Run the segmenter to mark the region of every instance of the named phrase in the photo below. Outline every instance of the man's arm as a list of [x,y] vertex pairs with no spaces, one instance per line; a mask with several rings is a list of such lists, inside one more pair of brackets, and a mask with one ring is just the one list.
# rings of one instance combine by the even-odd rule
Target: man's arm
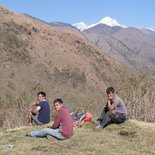
[[35,113],[40,112],[38,111],[42,108],[39,106],[38,106],[33,110],[30,111],[33,113]]
[[112,105],[110,99],[109,101],[108,99],[107,104],[109,111],[113,112],[111,113],[116,113],[115,107]]
[[30,105],[31,106],[37,106],[37,102],[33,101]]
[[57,115],[52,126],[51,127],[52,129],[56,129],[59,128],[60,124],[60,119],[61,121],[60,116],[60,114],[57,114]]

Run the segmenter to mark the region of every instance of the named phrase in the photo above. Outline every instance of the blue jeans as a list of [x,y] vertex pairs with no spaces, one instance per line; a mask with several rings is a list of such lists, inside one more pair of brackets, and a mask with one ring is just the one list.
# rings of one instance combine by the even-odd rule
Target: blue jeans
[[37,131],[32,131],[30,132],[32,137],[47,137],[47,135],[48,135],[52,136],[60,140],[66,139],[66,137],[64,137],[61,133],[59,127],[58,129],[44,128],[44,129]]
[[38,125],[43,125],[43,123],[38,120],[38,115],[32,115],[32,120]]

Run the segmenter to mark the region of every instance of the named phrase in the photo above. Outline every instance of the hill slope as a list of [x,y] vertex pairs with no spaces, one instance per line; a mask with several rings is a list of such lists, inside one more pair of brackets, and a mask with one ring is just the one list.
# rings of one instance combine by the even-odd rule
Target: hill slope
[[[18,129],[3,131],[5,132],[0,132],[0,151],[2,155],[8,154],[13,155],[13,154],[20,155],[18,154],[24,155],[28,154],[37,155],[43,154],[46,155],[51,154],[55,155],[62,154],[70,155],[75,154],[81,155],[86,154],[95,154],[118,155],[122,155],[126,154],[129,155],[133,154],[140,155],[151,155],[155,154],[155,149],[154,151],[155,145],[154,141],[155,139],[155,124],[144,123],[132,120],[128,120],[126,123],[118,125],[111,125],[106,128],[102,132],[97,132],[93,131],[93,127],[91,124],[87,124],[80,128],[75,129],[74,134],[69,140],[61,141],[54,140],[43,138],[33,138],[25,136],[26,131],[37,130],[44,127],[26,127]],[[13,148],[11,150],[7,148],[8,144],[13,144]]]
[[[102,104],[101,100],[104,98],[103,93],[107,86],[117,82],[114,80],[120,81],[124,70],[130,72],[128,68],[118,61],[108,56],[104,55],[87,40],[68,32],[61,31],[61,30],[43,23],[43,22],[30,18],[24,15],[17,14],[0,6],[0,21],[1,19],[0,28],[0,65],[1,67],[0,72],[3,73],[0,77],[0,87],[2,91],[0,93],[0,103],[1,107],[0,114],[1,126],[10,126],[11,124],[18,125],[26,122],[26,108],[29,103],[36,98],[37,92],[41,90],[47,92],[47,97],[51,103],[56,97],[61,97],[70,108],[82,106],[99,109],[94,103]],[[20,112],[21,121],[15,122]],[[3,121],[8,119],[9,123],[5,121]],[[14,109],[12,110],[5,110],[7,109]],[[115,73],[115,79],[113,78]],[[113,83],[109,82],[113,80]]]
[[104,52],[110,53],[109,54],[114,56],[120,60],[135,68],[147,68],[154,67],[155,65],[154,61],[155,55],[154,56],[155,48],[155,40],[151,37],[139,30],[135,28],[127,28],[115,27],[117,26],[111,27],[103,24],[99,24],[89,29],[83,31],[83,32],[90,41],[94,43],[94,45],[100,49]]
[[69,32],[78,36],[84,39],[86,39],[86,38],[81,31],[77,29],[73,26],[69,24],[61,22],[50,22],[52,23],[48,23],[52,26],[58,28],[66,32]]
[[[1,39],[0,45],[1,49],[0,57],[1,59],[0,64],[3,75],[0,79],[1,86],[2,88],[7,87],[11,88],[16,91],[20,89],[24,88],[28,86],[34,86],[34,87],[38,84],[44,86],[45,90],[49,90],[53,96],[58,95],[62,96],[68,93],[72,96],[79,95],[85,95],[88,93],[88,89],[99,90],[103,89],[105,86],[104,81],[100,77],[103,72],[108,73],[112,69],[110,60],[106,58],[96,49],[88,42],[76,36],[69,33],[64,32],[35,20],[28,18],[23,15],[19,15],[9,11],[1,7],[0,9],[1,15],[0,35]],[[79,90],[82,94],[78,94]]]

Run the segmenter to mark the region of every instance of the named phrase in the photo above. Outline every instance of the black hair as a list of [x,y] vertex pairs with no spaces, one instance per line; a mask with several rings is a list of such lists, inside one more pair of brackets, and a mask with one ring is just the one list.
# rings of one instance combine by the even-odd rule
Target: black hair
[[115,91],[113,87],[108,87],[106,90],[106,92],[107,94],[112,93],[116,92]]
[[37,96],[39,95],[43,95],[41,96],[46,97],[46,93],[42,91],[41,91],[39,92],[38,92]]
[[59,104],[63,104],[63,103],[62,99],[58,98],[53,101],[54,104],[58,102]]

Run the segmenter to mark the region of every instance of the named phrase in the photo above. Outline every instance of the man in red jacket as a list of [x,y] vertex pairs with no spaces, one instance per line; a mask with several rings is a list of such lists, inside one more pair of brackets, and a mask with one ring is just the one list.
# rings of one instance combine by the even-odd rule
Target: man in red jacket
[[55,99],[53,103],[56,111],[57,112],[54,123],[53,124],[50,128],[45,128],[39,131],[35,131],[27,132],[26,135],[32,137],[47,137],[51,136],[57,139],[61,140],[66,139],[72,136],[73,134],[73,124],[71,116],[69,111],[64,107],[62,99]]

